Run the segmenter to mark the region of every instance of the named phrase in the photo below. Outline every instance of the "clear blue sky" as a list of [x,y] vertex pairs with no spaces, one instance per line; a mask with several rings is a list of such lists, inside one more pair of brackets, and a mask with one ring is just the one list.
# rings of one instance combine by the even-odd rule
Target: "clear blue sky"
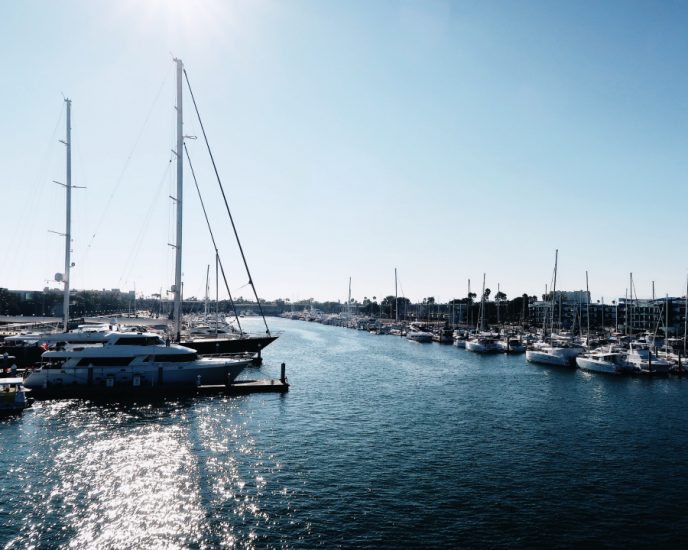
[[[556,247],[560,252],[559,288],[583,289],[588,269],[593,297],[609,300],[624,295],[632,271],[639,296],[649,296],[653,279],[659,294],[683,295],[688,267],[685,250],[688,156],[688,2],[581,1],[240,1],[112,1],[5,2],[0,20],[2,76],[2,229],[4,246],[0,286],[40,290],[63,266],[63,240],[47,231],[64,229],[64,190],[50,181],[64,179],[64,113],[62,92],[73,100],[74,184],[88,187],[74,192],[72,287],[133,289],[148,294],[172,285],[174,169],[167,169],[174,144],[174,55],[184,59],[259,292],[265,298],[345,299],[350,275],[354,298],[392,295],[396,266],[404,295],[415,301],[431,295],[441,300],[465,296],[468,277],[476,290],[486,271],[488,287],[514,297],[521,293],[542,294],[551,277]],[[188,142],[234,294],[250,295],[201,140]],[[184,270],[185,296],[203,296],[207,264],[213,264],[213,251],[187,169]],[[186,97],[186,134],[201,135]]]

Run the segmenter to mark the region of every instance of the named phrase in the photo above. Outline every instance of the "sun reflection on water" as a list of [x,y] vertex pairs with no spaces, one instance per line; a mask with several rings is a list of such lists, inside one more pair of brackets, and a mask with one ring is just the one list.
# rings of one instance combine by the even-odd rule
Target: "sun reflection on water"
[[[74,402],[50,402],[37,405],[32,423],[27,424],[27,432],[50,433],[50,438],[42,442],[41,453],[28,453],[24,460],[9,469],[18,482],[12,491],[3,485],[2,496],[15,503],[25,499],[20,530],[9,542],[7,548],[35,548],[53,545],[79,548],[184,547],[256,547],[263,529],[270,529],[271,519],[261,505],[269,474],[276,467],[263,457],[247,427],[247,412],[239,410],[230,398],[141,405],[108,405]],[[27,450],[32,437],[27,433]]]

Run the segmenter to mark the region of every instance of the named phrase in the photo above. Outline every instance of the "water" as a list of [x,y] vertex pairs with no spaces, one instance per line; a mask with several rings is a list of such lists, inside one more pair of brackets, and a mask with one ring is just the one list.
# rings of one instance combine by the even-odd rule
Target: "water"
[[679,545],[687,537],[688,453],[688,379],[617,378],[525,364],[524,356],[476,356],[450,346],[415,344],[402,339],[295,321],[273,320],[270,326],[287,332],[265,352],[266,365],[249,376],[279,376],[279,363],[285,360],[292,389],[287,395],[259,394],[230,398],[219,396],[122,404],[86,402],[77,400],[38,402],[20,417],[0,420],[0,548],[81,547],[211,547],[266,548],[399,547],[572,546],[592,543],[611,546]]

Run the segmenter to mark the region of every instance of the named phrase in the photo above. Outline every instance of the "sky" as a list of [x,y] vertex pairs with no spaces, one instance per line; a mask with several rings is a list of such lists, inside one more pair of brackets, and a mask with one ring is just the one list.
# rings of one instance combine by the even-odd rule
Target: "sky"
[[[164,292],[174,283],[175,184],[175,80],[173,56],[184,62],[259,297],[346,301],[350,277],[353,298],[394,295],[394,269],[398,270],[399,294],[417,302],[430,295],[439,301],[466,296],[468,281],[479,294],[485,272],[487,287],[513,298],[522,294],[541,295],[551,284],[556,249],[559,253],[557,289],[584,289],[587,270],[592,298],[609,302],[627,293],[631,272],[637,296],[661,295],[684,296],[688,264],[685,247],[688,154],[688,3],[677,1],[426,1],[126,0],[107,2],[30,0],[4,3],[0,20],[3,122],[0,137],[3,251],[0,286],[15,289],[61,288],[53,276],[64,269],[64,239],[56,233],[65,230],[65,190],[52,181],[65,181],[65,96],[72,100],[73,186],[72,223],[72,288],[134,290],[140,295]],[[252,295],[188,93],[184,99],[184,131],[188,147],[233,296]],[[184,296],[204,297],[208,270],[212,297],[215,292],[215,255],[187,163],[185,170],[183,264]]]

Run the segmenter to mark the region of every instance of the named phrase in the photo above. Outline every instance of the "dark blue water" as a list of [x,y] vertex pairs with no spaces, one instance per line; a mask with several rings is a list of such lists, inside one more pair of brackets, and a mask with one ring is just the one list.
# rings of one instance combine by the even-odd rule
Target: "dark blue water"
[[265,352],[266,364],[251,376],[279,376],[279,363],[285,360],[292,389],[287,395],[259,394],[230,398],[220,396],[117,404],[74,400],[38,402],[20,418],[0,420],[0,548],[90,547],[396,547],[577,546],[588,544],[615,546],[680,545],[688,535],[688,380],[619,378],[527,365],[523,356],[480,357],[449,346],[415,344],[402,339],[295,321],[274,320],[271,325],[286,332]]

